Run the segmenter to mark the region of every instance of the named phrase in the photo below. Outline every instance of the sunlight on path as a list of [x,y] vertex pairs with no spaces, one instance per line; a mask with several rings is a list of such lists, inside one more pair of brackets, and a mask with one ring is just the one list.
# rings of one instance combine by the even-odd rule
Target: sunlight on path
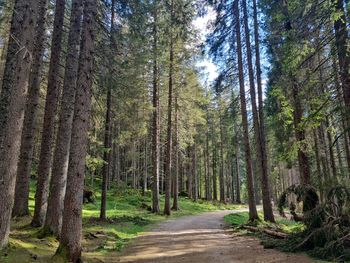
[[146,233],[135,241],[129,246],[123,250],[118,259],[104,258],[103,262],[144,262],[167,263],[183,262],[194,263],[198,262],[202,263],[217,262],[223,263],[228,262],[291,262],[305,263],[313,261],[302,255],[282,253],[274,250],[265,250],[259,243],[257,239],[234,233],[228,228],[224,229],[223,217],[227,214],[232,213],[232,211],[221,211],[207,213],[197,216],[191,216],[167,221],[159,224],[151,231]]

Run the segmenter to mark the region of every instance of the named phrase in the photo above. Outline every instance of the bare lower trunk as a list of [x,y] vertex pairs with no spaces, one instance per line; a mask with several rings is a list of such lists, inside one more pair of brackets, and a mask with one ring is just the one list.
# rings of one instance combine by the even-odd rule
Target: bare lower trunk
[[300,173],[300,179],[302,184],[309,184],[311,183],[310,174],[309,159],[306,151],[303,146],[304,143],[305,145],[305,131],[302,127],[301,129],[303,112],[302,105],[300,100],[299,87],[295,84],[293,88],[294,110],[294,121],[295,133],[296,141],[300,143],[300,145],[298,149],[298,157]]
[[17,178],[16,181],[14,206],[12,212],[12,216],[23,216],[29,214],[28,204],[29,194],[29,183],[33,156],[35,132],[37,117],[37,111],[40,93],[40,84],[42,67],[43,53],[44,53],[46,21],[47,5],[47,0],[39,0],[38,17],[35,36],[35,43],[33,55],[33,64],[29,80],[29,92],[28,96],[21,140],[20,156],[18,164]]
[[[57,110],[58,100],[60,85],[59,79],[60,77],[60,67],[63,31],[63,16],[55,17],[55,22],[51,47],[51,53],[48,80],[43,127],[41,142],[41,148],[38,169],[37,184],[35,196],[35,203],[34,214],[32,222],[32,226],[39,227],[43,225],[45,220],[47,207],[47,201],[49,192],[50,172],[52,159],[55,125],[55,121]],[[62,13],[55,13],[58,15],[62,15]]]
[[197,151],[196,142],[193,146],[192,159],[192,173],[193,185],[192,189],[193,193],[192,195],[195,202],[196,201],[198,200],[198,179],[197,162]]
[[241,196],[240,192],[241,188],[240,180],[240,146],[238,142],[238,137],[236,134],[236,201],[237,203],[241,203]]
[[159,189],[160,155],[160,134],[159,109],[160,105],[159,100],[158,74],[158,64],[157,57],[158,59],[157,50],[158,37],[157,30],[157,1],[155,1],[154,19],[153,32],[153,101],[152,132],[152,186],[152,213],[160,213],[159,198]]
[[[349,39],[347,28],[345,12],[344,7],[344,0],[336,0],[336,11],[341,15],[334,21],[335,39],[335,45],[336,45],[339,64],[341,85],[342,86],[343,94],[344,101],[347,114],[345,114],[345,122],[348,127],[350,124],[349,112],[350,110],[350,75],[349,71],[350,65],[350,58],[349,49],[348,45]],[[350,140],[350,133],[346,134],[349,136],[348,140]]]
[[[166,150],[165,169],[165,204],[164,213],[169,216],[171,212],[170,204],[171,186],[171,177],[172,157],[172,153],[171,155],[172,149],[172,111],[173,89],[173,69],[174,57],[173,42],[173,38],[171,34],[170,39],[170,56],[169,79],[168,102],[168,113],[167,136]],[[171,12],[173,16],[173,2],[171,5]]]
[[[111,151],[112,145],[111,131],[112,127],[111,122],[112,93],[112,77],[113,73],[112,69],[109,69],[109,73],[110,75],[107,79],[107,87],[106,110],[105,122],[104,147],[105,149],[103,157],[104,163],[102,173],[102,189],[101,200],[100,219],[105,220],[106,218],[106,213],[107,191],[110,186],[110,175],[112,155]],[[110,36],[110,47],[112,51],[114,47],[113,35],[115,15],[115,0],[111,0],[111,13]]]
[[219,180],[220,198],[220,202],[224,203],[226,202],[225,195],[225,188],[224,163],[223,141],[224,139],[223,130],[222,117],[220,117],[220,169]]
[[59,246],[57,253],[64,257],[68,262],[81,262],[81,253],[82,249],[81,245],[82,231],[82,211],[85,167],[85,160],[87,152],[87,144],[90,114],[93,73],[93,56],[96,26],[95,21],[97,14],[97,7],[98,5],[96,0],[85,0],[83,26],[79,64],[79,71],[77,83],[76,97],[76,101],[73,120],[72,134],[66,192],[64,203],[64,208],[62,230]]
[[173,204],[172,209],[175,210],[179,210],[178,202],[179,182],[179,134],[178,125],[179,120],[178,103],[178,95],[176,95],[175,98],[175,132],[174,151],[174,178],[173,183],[174,187]]
[[[217,187],[217,169],[216,171],[217,165],[217,155],[216,146],[214,140],[213,141],[213,148],[212,165],[212,170],[213,188],[213,200],[217,201],[218,200]],[[211,136],[215,136],[214,134]]]
[[[247,5],[246,0],[243,0],[243,9],[244,23],[247,54],[248,70],[250,89],[251,101],[253,116],[253,124],[255,133],[257,165],[258,169],[257,170],[260,174],[263,205],[264,217],[265,221],[275,222],[271,203],[269,185],[268,181],[267,160],[265,140],[261,124],[263,121],[263,109],[258,110],[256,103],[256,94],[254,76],[250,38],[250,33],[248,21],[248,16]],[[259,86],[259,103],[262,108],[261,82],[260,71],[260,60],[256,61],[259,80],[258,78]],[[258,59],[260,54],[259,49],[258,30],[256,20],[255,23],[256,56]],[[254,17],[257,16],[256,4],[255,3],[254,13]]]
[[31,54],[33,50],[34,43],[33,39],[37,10],[37,1],[29,0],[16,0],[11,24],[9,41],[0,99],[1,103],[0,110],[0,248],[7,247],[10,229],[10,222],[14,199],[14,195],[18,161],[19,157],[21,136],[23,124],[30,69],[32,62]]
[[252,221],[259,218],[257,212],[255,199],[254,188],[254,182],[252,170],[252,165],[251,152],[249,138],[249,132],[246,103],[245,92],[244,76],[243,67],[242,50],[241,37],[239,7],[238,1],[235,1],[234,5],[236,28],[237,51],[238,63],[239,79],[240,93],[241,109],[243,132],[243,141],[245,149],[245,156],[246,166],[248,195],[249,213],[249,219]]
[[110,142],[110,132],[111,126],[110,128],[111,118],[111,90],[110,83],[107,85],[109,85],[107,93],[107,105],[105,121],[105,132],[104,145],[105,151],[103,156],[104,162],[102,173],[102,191],[101,198],[100,219],[105,221],[106,217],[106,211],[107,193],[108,187],[107,185],[109,173],[110,160],[111,160],[110,156],[110,152],[109,152],[111,147]]
[[[61,107],[59,119],[59,125],[56,140],[56,146],[53,159],[52,176],[50,187],[50,194],[48,200],[47,216],[46,217],[44,226],[52,233],[57,236],[60,234],[62,221],[63,206],[67,175],[72,126],[74,110],[76,83],[77,79],[79,54],[79,47],[81,31],[82,0],[73,0],[70,23],[70,28],[68,40],[68,46],[63,87],[63,91]],[[65,0],[58,0],[56,3],[56,16],[63,19],[64,13]],[[57,18],[57,24],[59,24],[59,18]]]

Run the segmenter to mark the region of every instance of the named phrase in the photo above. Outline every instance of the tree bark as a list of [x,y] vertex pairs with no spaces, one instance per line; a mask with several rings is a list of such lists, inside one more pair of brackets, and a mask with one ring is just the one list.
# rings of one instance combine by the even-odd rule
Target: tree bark
[[[206,133],[205,152],[204,156],[205,160],[205,167],[206,185],[206,199],[210,201],[211,199],[212,201],[211,181],[210,174],[210,166],[209,141],[209,130],[207,130]],[[208,120],[208,112],[207,115],[207,125],[209,125]]]
[[223,129],[223,122],[221,115],[220,118],[220,168],[219,181],[220,197],[220,201],[221,203],[225,203],[226,202],[225,193],[225,182],[224,163],[224,155],[223,142],[224,138]]
[[[104,163],[102,173],[103,178],[102,181],[101,207],[100,212],[100,219],[105,221],[106,217],[106,213],[107,191],[108,189],[107,184],[109,177],[109,173],[111,165],[111,111],[112,89],[112,84],[110,79],[107,84],[106,110],[105,123],[104,146],[105,150],[103,155]],[[115,6],[115,0],[111,0],[111,14],[110,37],[110,48],[113,49],[113,32],[114,28]],[[111,69],[110,68],[109,73],[111,76],[113,73]]]
[[91,101],[93,78],[93,72],[94,48],[96,24],[95,20],[97,16],[97,8],[98,4],[96,0],[85,0],[82,37],[81,44],[75,106],[74,113],[72,131],[72,139],[71,143],[66,193],[64,201],[64,209],[62,227],[62,231],[60,239],[59,247],[56,253],[62,255],[68,262],[81,262],[81,253],[82,249],[81,245],[82,231],[82,211],[85,167],[85,160],[87,152],[87,146],[88,134],[91,106]]
[[[83,11],[83,0],[73,0],[71,13],[69,34],[68,39],[68,45],[63,86],[63,92],[61,102],[61,107],[59,119],[59,125],[57,133],[55,150],[53,160],[52,173],[52,177],[50,185],[50,194],[48,200],[48,204],[47,213],[44,226],[55,235],[59,236],[61,230],[64,199],[66,185],[71,137],[75,98],[76,85],[78,74],[79,52],[79,47],[81,31],[81,18]],[[57,0],[56,5],[57,27],[61,27],[61,18],[63,23],[65,0]]]
[[1,103],[0,110],[0,248],[7,246],[9,237],[11,213],[13,207],[15,186],[18,162],[20,150],[20,143],[23,124],[24,114],[30,69],[32,62],[32,54],[34,43],[33,37],[36,20],[37,8],[37,1],[31,0],[16,0],[12,18],[8,44],[8,48],[0,98]]
[[[350,75],[349,71],[350,65],[350,57],[348,44],[349,40],[349,36],[348,35],[346,19],[344,7],[344,0],[336,0],[336,12],[341,14],[338,19],[334,21],[335,37],[335,45],[336,45],[339,64],[340,74],[340,79],[342,84],[343,96],[345,104],[345,121],[348,127],[350,124],[350,120],[349,116],[350,112]],[[350,142],[350,133],[348,133],[349,138],[348,139]]]
[[330,164],[332,172],[333,179],[337,180],[337,170],[335,160],[335,156],[333,146],[332,134],[331,133],[329,130],[330,125],[329,118],[330,117],[326,117],[325,123],[326,127],[326,132],[328,143],[328,147],[330,159]]
[[197,163],[197,151],[196,142],[195,142],[192,149],[192,178],[193,182],[192,193],[193,200],[196,201],[198,200],[198,180]]
[[174,151],[174,178],[173,183],[174,187],[173,204],[172,209],[176,211],[179,210],[178,200],[179,188],[179,131],[178,127],[179,123],[179,114],[178,110],[179,110],[178,100],[178,96],[176,93],[175,100],[175,132]]
[[249,138],[249,131],[247,114],[247,110],[245,94],[244,73],[243,68],[242,47],[241,38],[240,17],[239,6],[238,1],[235,1],[234,4],[235,17],[236,29],[237,53],[239,77],[240,95],[241,109],[243,132],[243,139],[245,150],[246,171],[247,175],[248,205],[249,203],[249,218],[251,221],[255,220],[259,218],[257,212],[255,199],[254,188],[254,183],[252,171],[252,167],[251,152]]
[[254,73],[252,61],[252,55],[250,37],[250,33],[248,21],[248,13],[246,0],[243,0],[243,11],[245,34],[245,40],[247,53],[247,57],[250,88],[250,92],[253,117],[253,123],[255,134],[256,147],[258,170],[260,174],[263,205],[264,216],[264,220],[272,222],[275,222],[271,203],[267,165],[267,158],[264,134],[264,130],[261,125],[263,121],[262,95],[260,59],[259,42],[257,18],[257,13],[256,0],[254,1],[254,30],[255,40],[256,56],[257,76],[259,104],[259,113],[256,103],[256,94],[254,78]]
[[52,40],[51,47],[51,52],[49,69],[47,90],[45,108],[44,119],[41,142],[41,148],[38,169],[36,193],[35,194],[35,203],[34,214],[32,222],[32,226],[38,227],[42,226],[45,220],[47,207],[47,201],[49,192],[50,172],[52,162],[53,146],[55,127],[55,121],[57,110],[58,100],[60,85],[59,79],[60,77],[60,66],[62,45],[63,29],[63,18],[62,13],[56,13]]
[[238,142],[238,135],[236,132],[236,202],[240,204],[242,202],[241,199],[241,193],[240,172],[240,146]]
[[173,0],[171,2],[171,26],[170,31],[171,29],[170,36],[170,54],[169,75],[168,98],[168,113],[167,134],[165,168],[165,201],[164,214],[169,215],[171,214],[170,200],[171,196],[171,178],[172,156],[172,115],[173,93],[173,81],[174,59],[174,41],[172,31],[174,11],[174,6]]
[[300,99],[300,93],[299,88],[297,84],[295,84],[292,89],[294,104],[294,121],[295,135],[296,141],[300,144],[298,148],[298,158],[300,173],[300,180],[302,184],[310,184],[311,182],[310,174],[309,159],[308,155],[304,146],[305,142],[305,131],[302,125],[303,110],[302,105]]
[[213,176],[212,174],[213,184],[213,200],[216,201],[218,200],[217,187],[217,154],[215,142],[214,138],[215,136],[214,132],[214,128],[212,126],[212,142],[213,148],[212,165],[212,170]]
[[34,47],[32,67],[29,80],[29,90],[24,120],[21,142],[20,155],[18,165],[15,194],[14,206],[12,212],[12,216],[24,216],[29,214],[28,204],[29,194],[29,182],[30,178],[34,147],[35,130],[37,122],[37,111],[40,94],[40,85],[42,70],[42,65],[45,41],[46,36],[45,32],[46,28],[47,8],[47,0],[42,0],[38,2],[38,15],[35,36],[35,43]]
[[154,17],[153,32],[153,111],[152,122],[153,126],[152,137],[152,195],[152,213],[160,213],[159,198],[159,183],[160,161],[160,123],[159,119],[160,107],[159,96],[158,73],[158,35],[157,24],[158,20],[157,18],[158,14],[157,1],[155,1]]

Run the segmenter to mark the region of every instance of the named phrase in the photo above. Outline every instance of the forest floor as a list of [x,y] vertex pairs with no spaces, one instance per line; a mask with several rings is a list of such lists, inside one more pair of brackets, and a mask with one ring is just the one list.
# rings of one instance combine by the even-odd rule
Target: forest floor
[[[83,211],[83,256],[84,262],[116,262],[120,251],[123,247],[143,233],[149,231],[156,224],[163,221],[189,215],[196,215],[210,211],[243,209],[244,206],[230,204],[226,205],[198,200],[198,202],[194,202],[185,197],[180,197],[179,200],[180,211],[174,211],[170,217],[152,214],[148,209],[151,204],[151,192],[147,192],[144,197],[139,191],[129,189],[125,187],[113,188],[109,191],[107,199],[107,212],[108,220],[103,222],[98,219],[100,208],[100,195],[98,187],[94,189],[95,193],[95,203],[84,204]],[[34,228],[30,226],[31,216],[19,218],[13,218],[11,226],[10,244],[8,249],[0,252],[0,263],[26,262],[54,262],[52,258],[58,246],[58,240],[52,236],[42,236],[41,228]],[[29,205],[31,215],[33,215],[35,186],[32,180],[31,187]],[[161,196],[160,203],[160,207],[164,208],[164,197]]]
[[144,234],[123,250],[119,256],[117,253],[113,259],[110,254],[102,259],[103,262],[133,262],[142,263],[146,262],[163,263],[209,263],[218,262],[222,263],[235,262],[263,262],[306,263],[315,261],[304,255],[285,253],[271,249],[264,249],[259,240],[255,237],[246,235],[240,232],[234,232],[224,221],[224,216],[233,213],[242,212],[242,210],[237,210],[233,211],[224,211],[210,212],[199,215],[182,217],[177,219],[165,221],[160,223],[150,231]]

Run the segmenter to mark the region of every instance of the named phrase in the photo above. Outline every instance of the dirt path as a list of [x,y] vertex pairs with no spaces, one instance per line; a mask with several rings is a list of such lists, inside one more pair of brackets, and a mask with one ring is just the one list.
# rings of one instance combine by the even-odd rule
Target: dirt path
[[240,262],[265,262],[304,263],[313,262],[312,260],[303,255],[283,253],[275,250],[270,250],[264,249],[256,238],[241,235],[234,233],[224,225],[223,217],[227,214],[232,213],[232,211],[221,211],[217,212],[211,212],[196,216],[190,216],[166,221],[159,224],[151,231],[144,234],[135,241],[122,252],[118,259],[114,259],[114,262],[143,262],[166,263],[217,263]]

